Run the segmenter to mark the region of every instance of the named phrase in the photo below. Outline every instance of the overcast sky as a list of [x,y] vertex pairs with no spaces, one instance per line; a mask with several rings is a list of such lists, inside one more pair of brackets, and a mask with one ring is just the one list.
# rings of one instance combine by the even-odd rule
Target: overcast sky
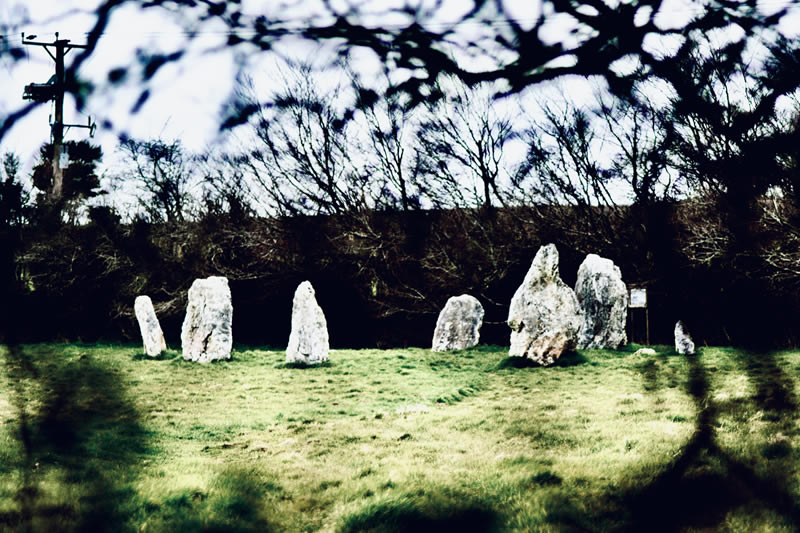
[[[153,96],[137,115],[129,112],[139,93],[137,88],[98,91],[89,101],[84,113],[78,113],[71,99],[67,99],[64,118],[66,123],[86,123],[87,115],[112,120],[116,131],[99,130],[94,140],[103,146],[107,164],[112,161],[119,130],[139,138],[180,139],[188,149],[199,151],[216,141],[221,106],[232,90],[236,71],[234,52],[223,45],[227,37],[226,28],[205,26],[199,38],[188,40],[183,27],[161,10],[151,9],[143,13],[129,6],[116,11],[96,50],[81,70],[82,77],[101,85],[105,82],[108,71],[116,66],[130,66],[137,49],[169,52],[183,47],[190,41],[188,57],[159,71],[152,83]],[[96,0],[0,0],[0,23],[15,23],[27,19],[19,28],[29,35],[37,35],[37,41],[53,41],[55,32],[77,44],[82,44],[95,21],[93,10],[100,2]],[[42,47],[26,47],[26,58],[13,64],[9,58],[0,59],[0,117],[19,108],[25,104],[21,98],[24,86],[30,82],[44,83],[54,74],[53,62]],[[25,169],[30,167],[41,144],[49,140],[49,116],[52,112],[52,104],[41,106],[18,123],[0,143],[0,152],[13,151],[21,155]],[[291,2],[292,8],[277,0],[252,0],[244,2],[245,10],[306,20],[323,12],[317,1]],[[330,48],[319,48],[296,40],[281,42],[277,50],[300,59],[324,57],[333,53]],[[661,25],[683,25],[697,6],[687,0],[673,0],[661,17]],[[266,54],[253,54],[244,59],[252,76],[268,82],[275,69],[275,59]],[[508,11],[525,26],[532,23],[539,14],[538,3],[527,0],[507,0]],[[451,0],[437,11],[431,24],[446,24],[458,18],[468,4],[460,0]],[[792,17],[784,17],[780,27],[785,33],[797,35],[800,30],[800,17],[796,11]],[[564,39],[566,29],[563,22],[556,21],[548,30],[551,40]],[[790,0],[762,0],[764,10],[778,9]],[[86,130],[72,129],[67,133],[67,140],[84,139]],[[576,93],[586,93],[587,86],[568,82]],[[388,3],[376,0],[373,4],[383,10]],[[474,68],[481,68],[480,59],[474,59]],[[19,41],[19,35],[11,35],[9,39]],[[370,12],[370,4],[366,2],[364,11]],[[216,53],[207,50],[221,48]]]
[[[111,120],[117,128],[138,137],[156,137],[160,135],[167,139],[179,138],[190,148],[199,149],[212,140],[220,105],[231,89],[234,72],[231,51],[214,54],[194,54],[178,65],[169,65],[153,81],[153,97],[138,114],[131,114],[130,109],[138,95],[136,88],[99,92],[90,100],[84,113],[78,113],[70,97],[65,102],[65,123],[85,123],[88,115]],[[115,13],[96,50],[81,70],[81,75],[94,82],[102,84],[108,71],[114,67],[130,65],[136,49],[170,51],[184,44],[186,38],[182,29],[165,16],[159,16],[155,9],[145,15],[129,7]],[[77,44],[85,43],[86,33],[94,23],[94,17],[74,12],[75,8],[93,10],[97,1],[60,1],[38,0],[27,4],[30,20],[35,21],[22,27],[26,34],[37,36],[37,41],[53,41],[55,32]],[[24,104],[21,98],[24,86],[31,82],[44,83],[54,74],[54,63],[42,47],[27,46],[25,58],[11,68],[10,64],[0,65],[7,77],[0,88],[0,115],[12,111]],[[49,140],[49,117],[53,111],[51,104],[41,106],[18,123],[2,142],[2,150],[12,150],[30,159],[31,150]],[[117,134],[100,128],[95,140],[103,145],[106,153],[114,149]],[[195,44],[210,47],[225,38],[222,34],[208,34],[200,37]],[[68,132],[67,139],[78,140],[85,136],[86,130],[73,129]],[[71,13],[66,16],[49,16],[60,12]]]
[[[116,11],[96,50],[81,69],[81,77],[102,85],[109,70],[119,66],[130,66],[137,50],[170,52],[190,44],[188,57],[159,71],[152,83],[152,97],[137,114],[129,112],[139,94],[138,87],[97,92],[90,100],[83,113],[78,113],[70,97],[65,102],[64,123],[86,123],[88,116],[110,119],[116,131],[98,130],[95,141],[102,145],[108,159],[115,147],[119,130],[138,138],[180,139],[189,150],[201,150],[218,140],[217,132],[221,107],[230,93],[237,70],[234,51],[224,46],[227,27],[204,27],[199,37],[188,40],[183,27],[172,16],[155,8],[143,13],[128,5]],[[82,44],[95,21],[93,11],[100,2],[96,0],[38,0],[34,2],[0,1],[0,22],[30,20],[19,27],[28,35],[37,35],[36,41],[53,42],[57,30],[61,39],[70,39],[72,43]],[[26,58],[14,64],[8,59],[0,63],[3,82],[0,86],[0,115],[12,112],[25,104],[21,97],[25,85],[32,82],[45,83],[54,73],[54,63],[42,47],[26,46]],[[13,151],[21,155],[26,168],[30,166],[40,145],[50,139],[49,120],[54,108],[51,103],[39,107],[18,123],[0,145],[0,152]],[[324,11],[316,1],[291,2],[295,7],[287,9],[284,1],[244,1],[244,9],[253,12],[304,20]],[[288,38],[278,45],[277,51],[301,60],[333,58],[333,49]],[[276,64],[275,56],[254,53],[244,59],[256,81],[268,79]],[[466,3],[455,0],[446,4],[439,12],[438,23],[446,23],[462,14]],[[85,130],[71,129],[66,138],[71,141],[84,138]],[[10,41],[20,43],[20,35],[11,35]],[[524,18],[532,15],[518,8],[519,15]],[[375,2],[383,9],[387,2]]]

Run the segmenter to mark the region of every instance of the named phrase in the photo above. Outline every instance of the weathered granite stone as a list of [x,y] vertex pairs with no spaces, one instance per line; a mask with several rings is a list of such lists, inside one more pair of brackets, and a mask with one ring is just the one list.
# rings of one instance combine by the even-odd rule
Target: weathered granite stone
[[640,348],[632,355],[637,356],[653,356],[657,355],[657,353],[654,349],[650,348]]
[[230,359],[232,343],[232,300],[227,278],[213,276],[208,278],[195,280],[188,292],[188,301],[186,315],[183,323],[181,336],[184,359],[203,363],[221,359]]
[[564,353],[575,349],[575,343],[574,339],[569,337],[565,331],[561,330],[555,330],[547,332],[541,334],[529,345],[527,353],[528,358],[535,361],[544,366],[548,366],[554,364],[559,357]]
[[618,349],[627,343],[626,327],[628,294],[626,284],[622,281],[620,269],[609,259],[603,258],[595,254],[588,254],[578,269],[575,292],[582,309],[584,319],[578,344],[579,349]]
[[684,355],[695,355],[695,345],[682,320],[679,320],[676,324],[674,332],[675,340],[675,349],[677,353]]
[[150,297],[142,295],[137,297],[134,304],[134,309],[143,341],[145,353],[149,356],[153,357],[157,356],[166,350],[166,342],[152,303]]
[[527,357],[543,365],[553,364],[563,353],[576,348],[583,319],[581,309],[574,291],[560,279],[558,269],[559,256],[555,245],[549,244],[539,249],[522,284],[517,290],[512,299],[507,323],[511,329],[511,344],[509,355],[514,356]]
[[477,345],[479,341],[479,334],[484,314],[484,309],[478,300],[472,296],[464,294],[460,296],[449,298],[438,317],[432,344],[432,351],[444,351],[464,349]]
[[298,286],[294,295],[292,311],[291,331],[286,352],[286,361],[290,363],[294,362],[308,364],[317,364],[328,360],[329,348],[329,339],[326,320],[323,312],[315,298],[315,292],[310,282],[304,281]]

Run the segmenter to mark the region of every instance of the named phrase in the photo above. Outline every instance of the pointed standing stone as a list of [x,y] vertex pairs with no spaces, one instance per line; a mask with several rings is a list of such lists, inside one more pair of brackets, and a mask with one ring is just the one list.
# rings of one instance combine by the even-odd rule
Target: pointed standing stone
[[137,297],[134,304],[134,310],[139,326],[144,346],[144,350],[147,355],[153,357],[157,356],[166,350],[166,345],[164,335],[154,310],[152,302],[149,296],[142,295]]
[[184,359],[203,363],[221,359],[230,359],[232,344],[232,300],[227,278],[213,276],[208,278],[195,280],[188,292],[188,304],[181,335]]
[[620,269],[609,259],[603,258],[595,254],[588,254],[578,269],[575,292],[582,309],[584,318],[578,345],[579,349],[618,349],[627,343],[626,327],[628,294],[626,285],[622,280]]
[[298,286],[294,295],[292,311],[291,331],[286,354],[286,363],[318,364],[328,360],[329,346],[329,340],[325,316],[315,297],[315,292],[310,282],[304,281]]
[[674,332],[675,340],[675,350],[678,354],[685,355],[695,355],[695,345],[682,320],[679,320],[676,324]]
[[433,338],[432,351],[444,351],[464,349],[478,345],[480,328],[484,314],[484,309],[478,300],[472,296],[466,294],[456,297],[449,298],[444,308],[439,314]]
[[543,365],[553,364],[564,352],[577,348],[578,337],[583,321],[582,312],[574,291],[560,279],[558,270],[559,256],[555,244],[549,244],[539,249],[523,282],[513,296],[509,311],[508,325],[511,329],[511,344],[509,355],[514,356],[527,357]]

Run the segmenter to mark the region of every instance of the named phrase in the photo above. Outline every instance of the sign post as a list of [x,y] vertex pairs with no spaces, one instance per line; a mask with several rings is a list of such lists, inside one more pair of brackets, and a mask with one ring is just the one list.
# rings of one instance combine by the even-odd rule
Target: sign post
[[649,322],[649,312],[647,298],[647,289],[643,287],[632,287],[629,292],[629,309],[638,309],[643,308],[645,312],[646,345],[650,345]]

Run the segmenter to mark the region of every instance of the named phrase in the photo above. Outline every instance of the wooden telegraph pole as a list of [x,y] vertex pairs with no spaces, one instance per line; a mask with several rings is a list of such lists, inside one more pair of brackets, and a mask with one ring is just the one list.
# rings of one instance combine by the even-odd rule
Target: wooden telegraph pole
[[[66,85],[64,59],[67,53],[73,49],[87,49],[86,45],[71,44],[69,39],[60,39],[57,31],[53,42],[38,42],[35,35],[27,37],[22,33],[22,45],[42,46],[55,62],[55,74],[47,83],[41,84],[32,83],[26,86],[22,98],[39,102],[55,101],[55,116],[51,126],[51,132],[53,144],[53,157],[52,161],[53,175],[53,184],[50,193],[50,201],[55,204],[61,199],[63,188],[63,170],[61,166],[61,158],[63,150],[63,141],[65,125],[63,119],[63,104]],[[92,135],[95,128],[90,119],[87,125],[66,125],[70,127],[89,128]]]

